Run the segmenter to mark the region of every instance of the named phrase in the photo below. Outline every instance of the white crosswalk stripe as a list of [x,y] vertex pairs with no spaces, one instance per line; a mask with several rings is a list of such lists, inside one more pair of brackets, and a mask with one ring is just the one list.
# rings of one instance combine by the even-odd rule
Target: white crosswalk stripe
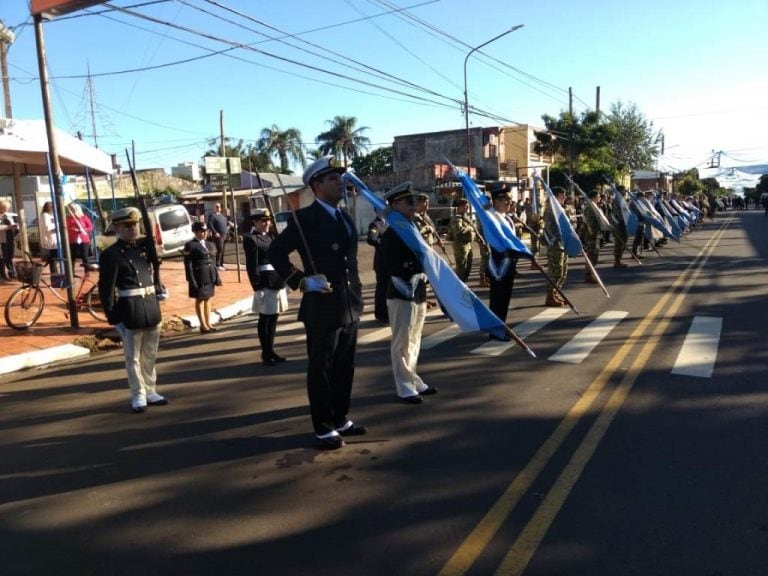
[[580,364],[609,333],[627,316],[629,312],[619,311],[607,311],[595,319],[555,353],[549,357],[550,361]]
[[[532,318],[512,328],[514,332],[523,340],[530,336],[549,323],[557,319],[570,310],[564,308],[548,308],[538,314]],[[497,356],[517,345],[513,342],[505,342],[490,340],[489,341],[471,351],[474,354],[478,354],[490,356]]]
[[718,317],[695,316],[674,365],[672,372],[673,374],[707,378],[711,378],[714,368],[722,327],[723,319]]
[[[697,316],[692,322],[682,347],[676,359],[672,373],[682,375],[710,378],[713,372],[722,328],[722,318]],[[575,364],[581,364],[629,314],[625,311],[606,311],[592,321],[549,357],[548,361]],[[513,328],[517,335],[524,340],[569,312],[568,308],[547,308]],[[361,317],[361,329],[357,344],[364,345],[385,341],[391,338],[391,327],[372,323],[375,317],[370,313]],[[433,349],[460,335],[462,331],[456,324],[450,322],[444,327],[422,338],[421,351]],[[487,356],[499,356],[517,345],[513,342],[490,340],[471,350],[471,353]],[[305,340],[303,323],[294,321],[279,325],[278,334],[291,332],[289,340],[296,342]],[[447,320],[438,307],[427,312],[427,319]]]

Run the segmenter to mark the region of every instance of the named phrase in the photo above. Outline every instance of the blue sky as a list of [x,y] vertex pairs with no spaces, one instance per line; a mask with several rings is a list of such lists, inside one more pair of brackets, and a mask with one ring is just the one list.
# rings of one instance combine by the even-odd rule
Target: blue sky
[[[336,114],[356,117],[375,147],[391,144],[395,135],[463,128],[463,63],[469,49],[520,23],[525,26],[487,46],[471,58],[467,66],[470,105],[509,121],[539,125],[543,114],[555,115],[568,107],[568,87],[573,87],[576,112],[595,107],[595,86],[601,86],[601,110],[616,102],[632,103],[666,135],[666,152],[660,166],[675,169],[706,166],[713,151],[723,150],[722,166],[768,162],[768,80],[764,72],[768,49],[764,34],[768,3],[764,0],[735,0],[726,7],[722,2],[685,0],[627,3],[611,1],[417,0],[271,0],[173,0],[146,5],[147,0],[115,0],[114,6],[142,5],[130,10],[165,22],[158,23],[117,11],[102,13],[103,5],[44,24],[56,125],[71,132],[82,131],[93,143],[93,129],[85,74],[91,69],[98,147],[119,154],[135,140],[138,168],[170,167],[181,161],[198,161],[219,132],[219,110],[224,110],[225,135],[253,143],[263,127],[298,128],[309,147]],[[33,28],[26,0],[4,0],[0,5],[0,19],[18,35],[8,57],[14,117],[42,117]],[[507,123],[472,115],[470,124],[488,126]]]

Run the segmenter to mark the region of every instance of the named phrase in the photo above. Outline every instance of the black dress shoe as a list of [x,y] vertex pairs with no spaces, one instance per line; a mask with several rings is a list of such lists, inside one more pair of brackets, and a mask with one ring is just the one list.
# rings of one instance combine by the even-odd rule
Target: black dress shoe
[[262,361],[262,365],[265,366],[275,366],[277,362],[272,358],[264,358]]
[[419,404],[423,403],[423,398],[419,395],[413,395],[415,396],[399,397],[400,401],[404,403],[411,404]]
[[342,436],[333,436],[326,438],[318,438],[316,435],[315,440],[313,445],[315,449],[320,450],[334,450],[339,449],[345,445],[341,437]]
[[169,401],[165,398],[164,398],[154,401],[149,401],[147,402],[148,406],[160,406],[169,405]]
[[359,436],[367,434],[367,429],[365,426],[353,424],[345,429],[337,429],[336,431],[342,436]]
[[287,361],[287,358],[281,356],[275,353],[272,353],[271,358],[274,362],[281,363]]
[[133,413],[144,413],[146,410],[146,406],[134,406],[131,408]]
[[419,392],[419,395],[422,396],[433,395],[437,393],[438,389],[437,388],[433,386],[429,386],[428,388],[423,391]]

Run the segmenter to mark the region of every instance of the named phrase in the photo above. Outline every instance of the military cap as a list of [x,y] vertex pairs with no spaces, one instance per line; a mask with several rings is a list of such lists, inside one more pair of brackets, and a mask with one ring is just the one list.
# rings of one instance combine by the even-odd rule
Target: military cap
[[141,213],[136,207],[126,207],[111,213],[111,221],[113,225],[129,223],[138,223],[141,219]]
[[468,200],[467,199],[463,197],[458,197],[460,198],[455,198],[452,203],[453,208],[460,206],[468,204]]
[[502,185],[492,190],[491,191],[491,196],[494,201],[503,199],[507,199],[511,200],[511,194],[509,189],[506,185]]
[[406,181],[388,191],[384,196],[384,198],[387,202],[391,204],[400,199],[405,197],[412,196],[417,196],[412,190],[412,184],[410,181]]
[[250,213],[250,218],[252,221],[256,221],[267,218],[271,218],[271,214],[269,210],[265,208],[259,208]]
[[305,185],[309,186],[312,180],[333,172],[340,174],[346,173],[346,169],[338,164],[338,163],[333,155],[326,155],[313,162],[305,171],[302,177],[302,179]]
[[590,198],[594,198],[598,196],[598,192],[596,189],[592,189],[587,192],[587,196]]

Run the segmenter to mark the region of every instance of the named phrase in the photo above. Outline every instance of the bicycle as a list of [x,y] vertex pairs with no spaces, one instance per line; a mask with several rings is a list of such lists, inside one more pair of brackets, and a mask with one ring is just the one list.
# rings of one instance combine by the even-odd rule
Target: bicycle
[[[45,307],[45,299],[44,292],[41,286],[48,289],[53,296],[63,304],[67,304],[67,297],[60,295],[57,289],[68,289],[65,274],[50,274],[48,281],[44,278],[42,272],[47,265],[32,261],[31,256],[29,261],[17,262],[16,267],[17,278],[22,282],[22,286],[16,289],[5,303],[4,312],[6,324],[15,330],[25,330],[33,326],[38,321]],[[90,270],[86,266],[82,275],[75,274],[73,278],[73,286],[77,286],[75,298],[75,303],[78,311],[85,308],[95,320],[106,322],[107,318],[104,313],[96,283],[90,279]],[[68,317],[67,311],[64,317]]]

